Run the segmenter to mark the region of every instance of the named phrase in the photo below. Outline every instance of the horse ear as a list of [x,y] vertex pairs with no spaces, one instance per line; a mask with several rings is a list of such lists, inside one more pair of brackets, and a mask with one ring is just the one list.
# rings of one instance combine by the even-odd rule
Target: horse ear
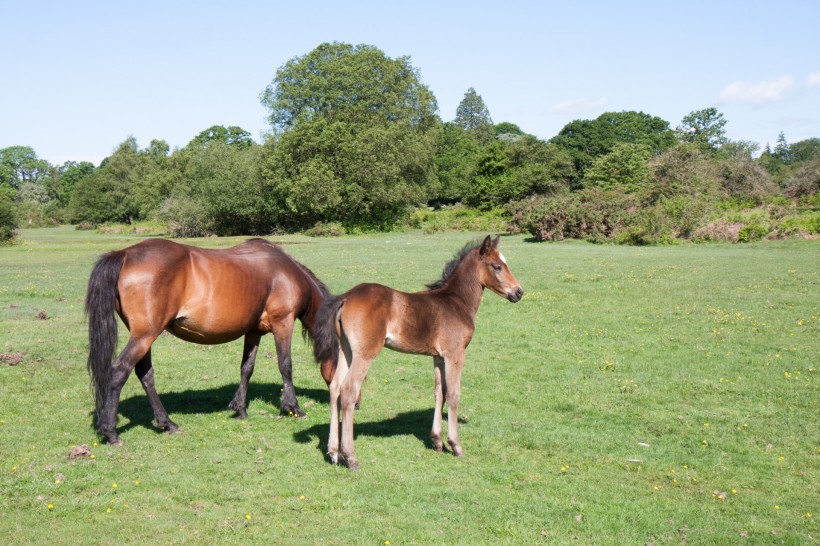
[[487,235],[483,241],[480,248],[479,252],[481,256],[487,255],[494,246],[490,235]]
[[493,248],[497,248],[500,242],[500,235],[498,235],[493,241]]

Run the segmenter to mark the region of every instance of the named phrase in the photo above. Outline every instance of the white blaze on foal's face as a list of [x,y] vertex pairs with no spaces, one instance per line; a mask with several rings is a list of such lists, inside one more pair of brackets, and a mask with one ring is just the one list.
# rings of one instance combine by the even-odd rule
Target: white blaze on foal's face
[[503,254],[500,252],[499,251],[498,255],[502,263],[503,263],[506,265],[507,265],[507,261]]

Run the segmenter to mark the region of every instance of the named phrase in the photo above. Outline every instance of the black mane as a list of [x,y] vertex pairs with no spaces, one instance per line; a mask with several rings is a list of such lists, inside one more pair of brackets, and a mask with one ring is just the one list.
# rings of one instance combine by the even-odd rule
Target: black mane
[[480,247],[483,242],[479,240],[468,243],[445,265],[440,279],[426,285],[428,289],[433,290],[438,289],[443,287],[466,256],[473,250]]

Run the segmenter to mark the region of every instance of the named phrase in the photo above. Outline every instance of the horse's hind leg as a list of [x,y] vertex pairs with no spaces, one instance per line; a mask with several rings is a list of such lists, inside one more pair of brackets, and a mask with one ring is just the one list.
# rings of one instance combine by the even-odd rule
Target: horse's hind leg
[[168,432],[173,433],[181,432],[181,429],[170,419],[168,414],[160,400],[154,384],[154,373],[152,365],[151,351],[150,348],[143,358],[138,361],[135,368],[135,372],[141,383],[145,391],[154,414],[155,421],[158,427]]
[[328,454],[333,464],[338,464],[339,460],[339,429],[340,425],[339,418],[339,402],[341,387],[347,374],[349,369],[348,364],[350,357],[349,347],[345,343],[346,350],[340,350],[336,370],[329,386],[330,410],[331,408],[330,426],[328,440]]
[[104,403],[97,416],[97,425],[99,433],[111,444],[120,445],[122,441],[116,430],[117,412],[121,391],[128,377],[138,361],[142,359],[150,349],[155,337],[136,338],[132,336],[121,353],[112,364],[108,391]]
[[227,407],[236,411],[236,416],[242,419],[247,418],[247,393],[249,382],[254,370],[257,353],[262,333],[255,332],[249,332],[244,339],[243,357],[241,367],[241,372],[240,383],[234,397]]

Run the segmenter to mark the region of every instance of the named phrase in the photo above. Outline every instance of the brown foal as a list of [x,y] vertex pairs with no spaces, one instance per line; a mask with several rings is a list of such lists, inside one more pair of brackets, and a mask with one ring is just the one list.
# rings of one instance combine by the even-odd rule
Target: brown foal
[[350,469],[359,469],[354,447],[353,423],[354,407],[371,363],[384,347],[406,353],[432,356],[434,361],[435,387],[435,405],[431,436],[435,449],[442,452],[442,409],[444,401],[448,402],[448,428],[447,441],[455,457],[464,454],[458,435],[458,411],[461,377],[467,347],[474,332],[474,321],[485,287],[514,303],[522,298],[523,290],[509,269],[505,259],[498,250],[499,238],[487,237],[479,244],[468,245],[445,267],[442,279],[428,286],[429,290],[416,293],[401,292],[379,284],[360,284],[340,296],[326,298],[318,315],[314,347],[316,361],[323,362],[338,355],[338,365],[329,386],[331,414],[328,453],[334,465],[339,463],[339,399],[341,407],[341,454]]
[[[229,406],[245,419],[247,390],[261,337],[268,332],[274,335],[279,367],[283,381],[280,409],[286,415],[305,415],[298,405],[292,381],[291,341],[295,320],[301,320],[307,335],[312,336],[318,309],[329,292],[311,271],[276,246],[262,239],[253,239],[229,249],[217,250],[203,249],[160,239],[149,239],[122,250],[110,252],[100,257],[91,274],[86,297],[90,347],[88,365],[96,401],[96,422],[99,433],[111,444],[122,443],[115,427],[121,389],[133,369],[137,374],[148,397],[158,428],[177,433],[179,428],[169,417],[156,392],[151,355],[151,345],[164,330],[181,339],[200,344],[220,344],[244,337],[240,384]],[[117,313],[130,332],[130,338],[119,356],[112,362],[117,343]],[[322,362],[322,373],[329,384],[335,365],[335,354]]]

